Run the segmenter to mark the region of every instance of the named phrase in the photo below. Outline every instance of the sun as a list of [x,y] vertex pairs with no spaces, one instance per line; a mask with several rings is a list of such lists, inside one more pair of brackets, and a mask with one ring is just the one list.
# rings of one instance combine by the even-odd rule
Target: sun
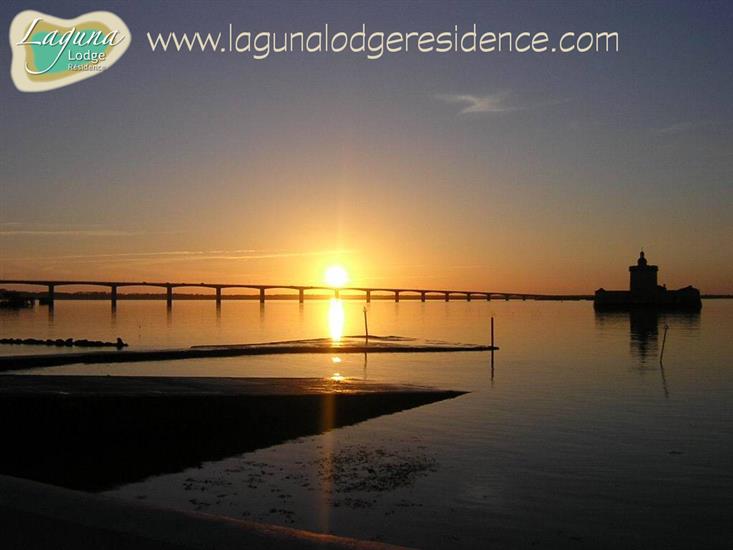
[[343,287],[347,283],[349,279],[347,271],[341,266],[335,265],[327,268],[325,272],[324,277],[326,284],[332,287]]

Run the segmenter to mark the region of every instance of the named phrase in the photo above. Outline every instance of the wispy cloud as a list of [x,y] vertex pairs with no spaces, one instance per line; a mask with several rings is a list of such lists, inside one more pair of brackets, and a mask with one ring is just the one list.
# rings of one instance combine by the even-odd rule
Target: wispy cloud
[[0,237],[11,236],[66,236],[101,237],[119,237],[126,236],[141,235],[141,232],[124,231],[114,230],[0,230]]
[[150,263],[213,260],[242,261],[314,256],[344,255],[354,253],[354,251],[342,249],[336,250],[301,251],[234,249],[232,250],[187,250],[144,252],[133,252],[121,253],[64,255],[59,256],[11,258],[16,261],[42,260],[47,261],[65,261],[72,260],[76,263],[93,263],[101,261],[108,263],[112,262],[129,263]]
[[508,100],[510,96],[509,92],[498,92],[496,93],[482,96],[467,94],[447,94],[437,95],[436,98],[448,103],[462,105],[463,107],[459,114],[482,113],[505,113],[519,110],[522,108],[517,106],[508,104]]
[[144,232],[114,229],[96,225],[73,226],[69,225],[53,224],[29,224],[18,222],[2,222],[0,225],[0,237],[15,236],[54,236],[67,237],[71,236],[90,237],[115,237],[140,235]]
[[689,132],[698,130],[707,129],[723,128],[732,125],[733,121],[729,120],[699,120],[697,121],[687,121],[674,123],[663,127],[653,129],[654,133],[662,135],[671,135]]

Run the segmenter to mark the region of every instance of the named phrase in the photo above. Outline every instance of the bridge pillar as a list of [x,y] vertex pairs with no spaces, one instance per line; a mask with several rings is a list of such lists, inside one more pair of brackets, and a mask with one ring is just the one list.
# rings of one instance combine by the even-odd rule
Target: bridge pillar
[[335,299],[339,299],[340,295],[339,293],[339,289],[334,289],[334,297]]
[[395,296],[395,301],[396,303],[400,302],[400,291],[396,291],[394,292]]
[[220,287],[216,287],[216,304],[217,306],[221,306],[222,296],[222,288]]
[[486,294],[486,301],[491,301],[491,294]]
[[299,289],[299,303],[304,303],[304,289]]
[[110,286],[111,292],[110,291],[111,297],[111,305],[114,310],[117,306],[117,299],[118,295],[117,290],[117,285],[112,285]]
[[444,298],[445,302],[449,302],[450,300],[450,293],[446,292],[445,294],[444,292]]
[[426,300],[426,292],[421,292],[421,302],[425,302]]
[[262,304],[266,303],[265,302],[265,288],[260,288],[259,291],[259,302]]
[[366,292],[366,302],[369,303],[371,302],[371,292],[372,291],[368,290]]
[[173,288],[171,285],[167,285],[166,288],[166,300],[168,308],[172,307],[173,297]]
[[48,288],[48,305],[51,309],[54,305],[55,293],[55,285],[49,283]]
[[466,300],[469,302],[473,301],[472,300],[472,295],[471,293],[467,293],[466,296]]
[[508,295],[504,295],[504,297],[505,301],[509,301],[510,300],[510,296]]

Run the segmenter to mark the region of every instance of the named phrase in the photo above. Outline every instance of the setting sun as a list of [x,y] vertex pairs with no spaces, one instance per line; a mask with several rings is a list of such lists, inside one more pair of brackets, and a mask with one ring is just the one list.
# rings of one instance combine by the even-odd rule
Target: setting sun
[[332,287],[341,287],[345,285],[348,281],[348,274],[346,270],[341,266],[331,266],[326,269],[324,276],[326,284]]

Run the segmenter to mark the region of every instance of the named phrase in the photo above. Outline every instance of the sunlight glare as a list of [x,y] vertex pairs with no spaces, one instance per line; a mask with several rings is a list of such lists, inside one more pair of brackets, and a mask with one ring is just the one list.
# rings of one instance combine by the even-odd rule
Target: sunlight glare
[[343,304],[340,299],[331,299],[330,302],[328,314],[328,319],[330,335],[333,342],[339,342],[343,336],[345,317]]
[[349,278],[346,269],[339,265],[335,265],[327,268],[325,272],[324,277],[326,284],[332,287],[342,287],[348,282]]

